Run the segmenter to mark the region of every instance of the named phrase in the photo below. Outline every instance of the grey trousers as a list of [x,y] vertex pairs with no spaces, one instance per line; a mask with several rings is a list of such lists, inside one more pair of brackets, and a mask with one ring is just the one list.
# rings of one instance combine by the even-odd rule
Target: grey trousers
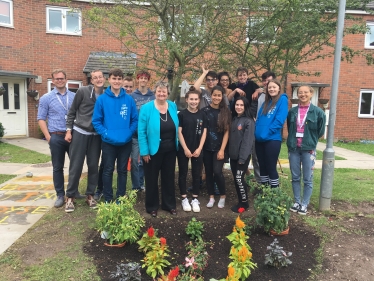
[[255,142],[253,142],[252,153],[252,161],[253,169],[255,177],[257,183],[261,183],[260,170],[260,169],[256,153],[255,146]]
[[87,185],[86,195],[94,195],[95,191],[98,181],[98,167],[101,150],[101,135],[85,135],[73,130],[72,133],[72,141],[70,145],[69,152],[70,158],[69,175],[66,196],[72,198],[78,192],[78,188],[81,175],[85,158],[87,163],[88,170]]

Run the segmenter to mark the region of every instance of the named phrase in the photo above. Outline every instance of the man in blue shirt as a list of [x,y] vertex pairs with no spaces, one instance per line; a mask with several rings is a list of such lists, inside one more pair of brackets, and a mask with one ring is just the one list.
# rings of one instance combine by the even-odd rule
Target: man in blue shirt
[[37,117],[39,126],[50,146],[53,170],[53,181],[57,196],[57,199],[54,205],[57,208],[63,206],[65,193],[64,186],[64,171],[65,153],[69,153],[69,142],[65,141],[67,115],[76,94],[66,89],[66,72],[61,69],[57,69],[52,72],[52,81],[55,87],[52,91],[42,96],[40,99]]

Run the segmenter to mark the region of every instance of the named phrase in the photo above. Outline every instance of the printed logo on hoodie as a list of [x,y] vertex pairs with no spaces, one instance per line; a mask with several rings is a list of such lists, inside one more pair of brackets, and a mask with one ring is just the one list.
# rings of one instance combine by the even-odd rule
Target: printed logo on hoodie
[[120,114],[125,121],[127,118],[128,108],[126,104],[123,104],[121,107]]

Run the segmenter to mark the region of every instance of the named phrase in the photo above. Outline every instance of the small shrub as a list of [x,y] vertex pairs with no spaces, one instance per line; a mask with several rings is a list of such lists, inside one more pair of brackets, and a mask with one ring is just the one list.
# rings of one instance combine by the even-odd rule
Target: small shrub
[[283,247],[281,247],[277,244],[279,243],[277,239],[275,238],[273,242],[267,247],[267,251],[269,251],[265,256],[265,265],[273,266],[277,268],[284,267],[285,267],[292,263],[292,261],[288,259],[292,254],[292,252],[290,252],[286,253],[283,249]]
[[192,218],[189,222],[185,230],[187,235],[193,240],[201,239],[202,238],[202,234],[204,230],[204,223],[202,222],[197,221],[196,218]]
[[0,121],[0,138],[2,138],[3,137],[5,133],[5,129]]
[[124,264],[122,263],[116,266],[117,270],[111,273],[109,277],[113,279],[115,279],[119,281],[141,281],[141,275],[140,268],[141,268],[139,264],[135,262],[129,262],[131,263]]

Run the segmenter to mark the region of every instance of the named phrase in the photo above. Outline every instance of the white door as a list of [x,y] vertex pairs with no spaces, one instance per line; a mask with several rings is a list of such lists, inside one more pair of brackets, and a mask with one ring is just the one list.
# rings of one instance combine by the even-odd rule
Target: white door
[[7,78],[0,77],[0,80],[7,91],[0,98],[0,120],[5,130],[5,137],[16,136],[27,136],[26,107],[26,98],[25,79],[21,79]]

